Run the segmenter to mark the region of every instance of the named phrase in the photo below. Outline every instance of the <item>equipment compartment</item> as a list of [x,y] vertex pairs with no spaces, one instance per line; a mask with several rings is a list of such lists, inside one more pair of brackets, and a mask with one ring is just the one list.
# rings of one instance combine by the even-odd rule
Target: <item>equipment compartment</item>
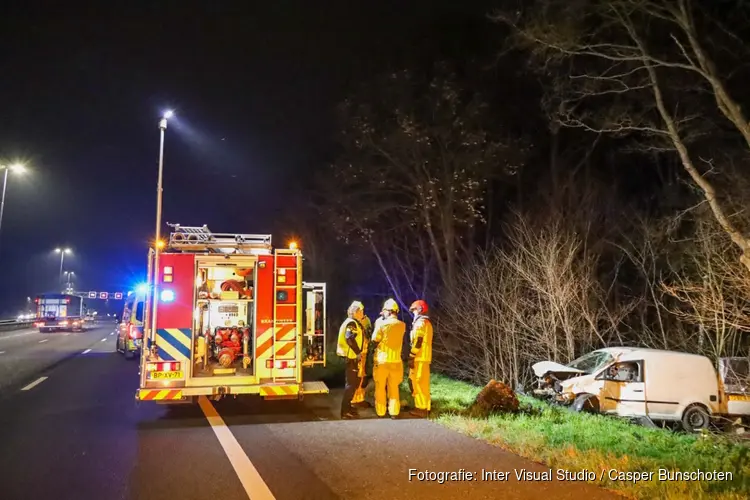
[[193,362],[193,377],[198,378],[221,376],[252,376],[254,372],[253,354],[255,314],[254,300],[255,260],[231,265],[220,263],[198,263],[196,273],[196,301],[194,323],[194,330],[197,334]]

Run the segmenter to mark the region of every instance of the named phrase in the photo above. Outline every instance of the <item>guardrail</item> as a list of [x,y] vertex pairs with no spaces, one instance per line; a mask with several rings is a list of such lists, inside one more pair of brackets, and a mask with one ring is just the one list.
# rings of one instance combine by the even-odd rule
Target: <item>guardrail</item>
[[0,320],[0,331],[16,330],[17,329],[31,328],[36,320],[25,320],[21,321],[15,320]]

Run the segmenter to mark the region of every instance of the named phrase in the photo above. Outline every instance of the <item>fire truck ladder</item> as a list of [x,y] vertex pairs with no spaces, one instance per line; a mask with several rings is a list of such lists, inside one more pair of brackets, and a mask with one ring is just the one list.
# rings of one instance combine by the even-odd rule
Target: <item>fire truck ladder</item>
[[167,223],[173,230],[169,237],[168,248],[191,252],[202,252],[232,254],[270,254],[272,250],[272,235],[262,234],[212,233],[206,225],[199,227],[185,226]]
[[[295,353],[294,360],[296,368],[294,373],[299,373],[299,346],[295,344],[300,334],[299,330],[302,326],[300,320],[301,311],[299,302],[298,291],[301,285],[301,275],[300,271],[301,257],[296,250],[284,249],[274,249],[274,268],[275,278],[273,304],[273,326],[274,334],[271,360],[273,369],[272,373],[274,382],[295,380],[300,383],[296,376],[290,377],[276,377],[277,362],[276,355],[284,346],[292,344]],[[283,340],[283,336],[279,337],[278,333],[280,328],[292,323],[296,324],[294,338]],[[296,256],[295,264],[291,266],[279,266],[279,256]],[[294,301],[279,303],[278,296],[284,293]],[[294,271],[292,283],[286,282],[287,271]],[[286,318],[294,318],[294,320],[279,320],[279,317]],[[279,361],[290,361],[287,359]]]

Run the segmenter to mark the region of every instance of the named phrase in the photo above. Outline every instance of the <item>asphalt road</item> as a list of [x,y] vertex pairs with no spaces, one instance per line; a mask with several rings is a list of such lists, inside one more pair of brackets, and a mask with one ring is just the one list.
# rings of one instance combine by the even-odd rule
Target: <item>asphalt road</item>
[[[89,499],[221,499],[398,499],[415,498],[600,499],[617,497],[594,486],[578,482],[516,481],[514,470],[543,471],[548,469],[494,447],[455,433],[427,420],[366,419],[340,422],[336,417],[342,391],[334,389],[330,395],[309,396],[303,401],[226,400],[172,408],[150,403],[134,404],[138,365],[115,352],[111,327],[71,335],[30,333],[13,337],[0,335],[0,372],[5,382],[0,392],[0,498],[7,500],[62,498]],[[507,481],[472,480],[445,482],[409,480],[409,469],[456,472],[463,470],[479,474],[483,469],[511,472]]]

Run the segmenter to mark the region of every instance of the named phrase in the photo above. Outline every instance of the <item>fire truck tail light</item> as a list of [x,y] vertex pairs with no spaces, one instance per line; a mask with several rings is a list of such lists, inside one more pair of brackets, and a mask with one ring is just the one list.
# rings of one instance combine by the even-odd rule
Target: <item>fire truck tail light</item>
[[147,371],[154,371],[158,372],[167,371],[180,371],[180,362],[156,362],[147,364]]
[[170,290],[163,290],[160,295],[161,301],[164,302],[170,302],[174,301],[175,297],[174,291]]

